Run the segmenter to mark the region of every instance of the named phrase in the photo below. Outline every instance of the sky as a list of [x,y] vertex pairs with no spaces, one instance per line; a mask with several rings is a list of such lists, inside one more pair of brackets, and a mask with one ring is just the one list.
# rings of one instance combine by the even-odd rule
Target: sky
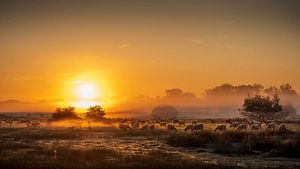
[[[160,95],[168,88],[179,88],[196,93],[200,97],[204,90],[225,83],[230,83],[235,85],[259,83],[268,86],[278,86],[283,83],[289,82],[299,93],[300,89],[300,10],[300,0],[253,0],[249,1],[233,0],[206,1],[202,0],[111,0],[107,1],[60,0],[53,1],[47,0],[42,1],[36,0],[2,0],[0,4],[0,100],[12,100],[34,102],[44,101],[59,104],[82,104],[77,102],[93,101],[104,106],[109,106],[131,97],[139,95],[155,96]],[[81,94],[83,90],[88,93]]]

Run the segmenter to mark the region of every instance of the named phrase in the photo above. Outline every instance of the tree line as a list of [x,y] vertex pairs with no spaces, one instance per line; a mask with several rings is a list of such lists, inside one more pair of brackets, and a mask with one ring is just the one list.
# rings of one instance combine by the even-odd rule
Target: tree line
[[[81,119],[81,118],[75,110],[75,107],[68,106],[70,107],[60,107],[56,108],[56,110],[52,115],[52,119],[55,120],[73,119]],[[83,113],[83,117],[87,119],[96,120],[102,120],[106,114],[104,109],[100,106],[98,105],[94,105],[96,106],[91,106]]]

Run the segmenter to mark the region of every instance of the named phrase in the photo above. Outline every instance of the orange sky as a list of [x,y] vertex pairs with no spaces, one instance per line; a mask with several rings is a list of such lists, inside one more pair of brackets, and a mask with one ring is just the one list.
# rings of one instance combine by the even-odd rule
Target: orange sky
[[245,84],[260,83],[267,86],[273,85],[277,86],[286,82],[291,83],[296,90],[300,92],[300,54],[299,50],[300,42],[300,35],[299,2],[295,0],[279,1],[252,1],[248,3],[240,0],[230,1],[223,0],[218,2],[189,0],[183,1],[172,0],[154,1],[139,0],[91,1],[23,1],[0,1],[0,100],[12,99],[29,101],[52,100],[63,100],[68,103],[81,100],[75,93],[79,83],[96,85],[98,95],[93,98],[105,105],[111,105],[127,98],[141,94],[152,96],[161,95],[165,89],[177,87],[196,93],[199,97],[205,89],[227,82],[233,84]]

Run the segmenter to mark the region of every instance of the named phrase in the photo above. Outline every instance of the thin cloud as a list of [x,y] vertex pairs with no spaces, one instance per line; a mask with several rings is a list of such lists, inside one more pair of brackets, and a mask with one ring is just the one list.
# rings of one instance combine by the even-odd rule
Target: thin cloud
[[79,84],[83,82],[79,80],[74,80],[76,81],[71,81],[63,83],[66,85]]
[[118,47],[120,48],[126,48],[132,46],[133,46],[133,44],[127,43],[128,44],[123,44]]

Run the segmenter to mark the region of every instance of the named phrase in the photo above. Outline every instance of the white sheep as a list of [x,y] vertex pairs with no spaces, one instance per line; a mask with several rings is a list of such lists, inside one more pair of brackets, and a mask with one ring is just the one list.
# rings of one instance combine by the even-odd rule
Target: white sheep
[[174,125],[170,124],[167,125],[167,130],[170,131],[177,131],[176,127]]
[[222,131],[226,130],[226,125],[224,124],[220,124],[218,125],[217,125],[214,131]]
[[281,124],[278,126],[278,130],[282,132],[288,131],[287,130],[286,125],[285,124]]
[[192,132],[196,132],[200,130],[203,130],[204,129],[204,125],[202,124],[198,124],[194,126],[193,127],[191,130]]
[[235,128],[239,126],[240,124],[240,122],[233,122],[230,126],[230,128]]
[[195,126],[191,124],[189,125],[187,125],[184,130],[185,132],[186,130],[186,132],[190,130]]
[[237,130],[246,130],[247,129],[247,125],[245,124],[241,124],[237,126]]
[[267,124],[267,129],[270,130],[275,130],[276,126],[276,123],[272,122],[272,123]]
[[253,123],[251,126],[252,131],[253,130],[257,130],[261,129],[261,124],[259,123]]
[[119,129],[126,131],[127,130],[132,128],[127,124],[121,123],[120,123],[119,125]]

